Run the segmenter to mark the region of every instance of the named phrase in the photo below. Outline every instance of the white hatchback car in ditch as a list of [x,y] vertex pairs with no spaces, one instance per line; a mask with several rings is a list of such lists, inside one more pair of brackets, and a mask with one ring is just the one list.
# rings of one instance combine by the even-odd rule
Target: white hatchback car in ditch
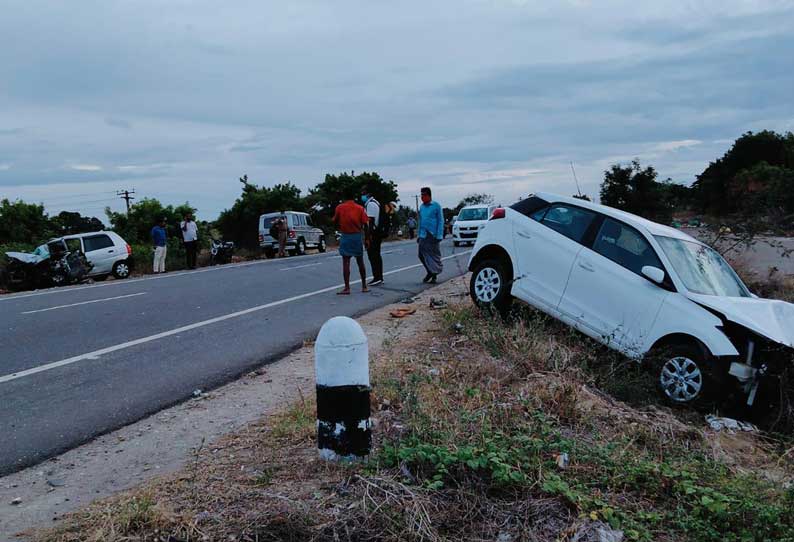
[[686,404],[727,392],[740,393],[750,406],[764,377],[773,377],[794,360],[794,305],[778,300],[761,299],[752,294],[725,260],[716,251],[683,232],[619,210],[581,200],[549,194],[536,194],[508,208],[496,208],[487,227],[480,233],[469,261],[471,295],[476,304],[505,310],[514,296],[545,312],[611,348],[633,358],[649,360],[658,388],[671,403]]

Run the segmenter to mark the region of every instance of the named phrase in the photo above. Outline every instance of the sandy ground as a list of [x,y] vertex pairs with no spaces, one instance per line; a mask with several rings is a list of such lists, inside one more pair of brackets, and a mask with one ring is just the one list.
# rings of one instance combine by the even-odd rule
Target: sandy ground
[[[109,434],[34,467],[0,478],[0,541],[19,540],[14,534],[36,527],[51,526],[61,515],[165,473],[174,472],[195,456],[197,449],[211,446],[214,440],[276,411],[301,395],[314,394],[314,353],[312,345],[308,344],[301,349],[234,382]],[[429,305],[431,298],[463,299],[467,290],[467,277],[458,277],[426,291],[409,304],[390,305],[358,318],[368,338],[371,353],[375,354],[383,348],[412,336],[433,322]],[[417,314],[395,320],[389,314],[395,307],[417,307]]]

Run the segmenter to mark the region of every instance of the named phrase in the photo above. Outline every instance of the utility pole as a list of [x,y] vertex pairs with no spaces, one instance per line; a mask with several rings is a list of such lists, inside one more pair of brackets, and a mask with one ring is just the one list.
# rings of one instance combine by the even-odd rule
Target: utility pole
[[419,213],[419,196],[417,195],[413,196],[415,197],[417,217],[418,217]]
[[130,210],[130,200],[136,199],[130,194],[135,194],[135,190],[130,191],[125,189],[126,190],[121,190],[117,191],[117,194],[120,198],[125,200],[126,204],[127,214],[129,214]]

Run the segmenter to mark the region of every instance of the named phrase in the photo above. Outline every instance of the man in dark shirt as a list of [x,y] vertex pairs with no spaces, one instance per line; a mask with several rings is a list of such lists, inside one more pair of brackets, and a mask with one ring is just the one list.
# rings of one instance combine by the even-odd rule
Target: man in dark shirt
[[152,228],[151,233],[154,248],[153,269],[153,273],[161,273],[165,272],[165,265],[167,249],[166,217],[160,219],[159,223]]

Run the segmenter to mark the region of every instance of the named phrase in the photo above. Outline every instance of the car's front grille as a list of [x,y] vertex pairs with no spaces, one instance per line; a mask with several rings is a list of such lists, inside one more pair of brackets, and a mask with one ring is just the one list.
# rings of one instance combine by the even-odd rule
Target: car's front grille
[[460,232],[459,235],[462,238],[468,239],[477,237],[477,233],[476,231],[472,233],[466,232]]

